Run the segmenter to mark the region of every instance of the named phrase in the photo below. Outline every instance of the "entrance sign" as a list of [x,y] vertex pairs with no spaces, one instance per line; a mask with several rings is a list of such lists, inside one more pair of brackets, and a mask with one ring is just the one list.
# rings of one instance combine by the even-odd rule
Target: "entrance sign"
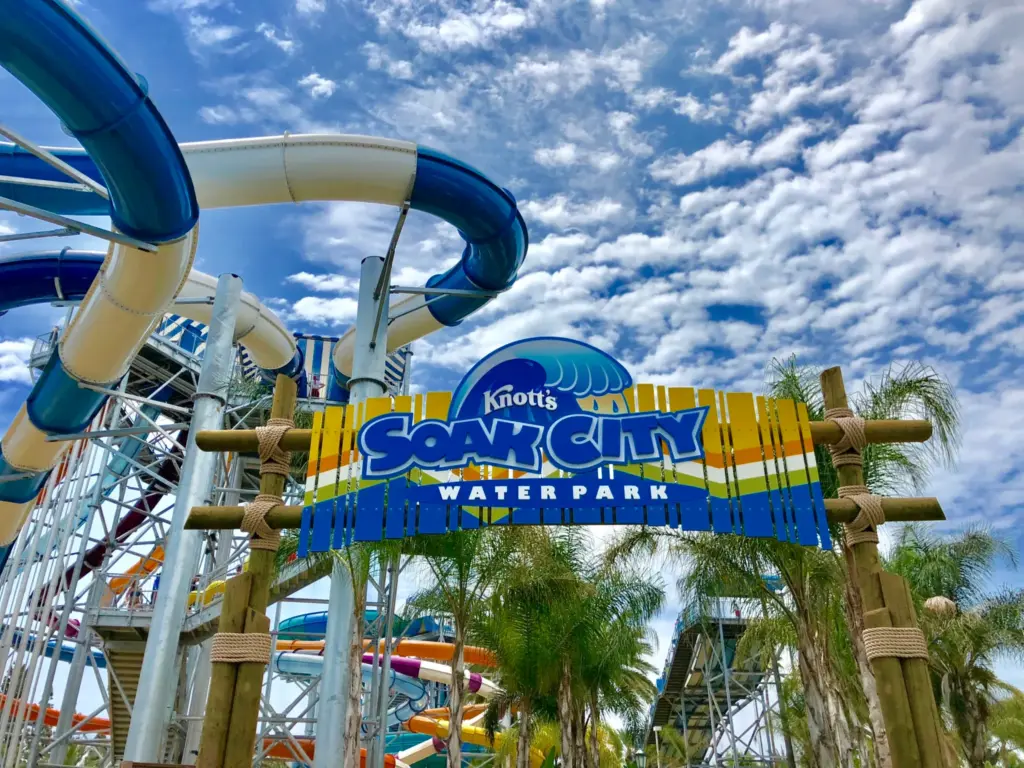
[[535,338],[509,344],[485,357],[468,372],[454,391],[372,399],[363,404],[332,407],[315,414],[299,553],[343,547],[353,540],[378,540],[493,525],[638,524],[762,537],[831,547],[806,410],[802,404],[739,393],[635,383],[620,362],[586,343],[562,338]]

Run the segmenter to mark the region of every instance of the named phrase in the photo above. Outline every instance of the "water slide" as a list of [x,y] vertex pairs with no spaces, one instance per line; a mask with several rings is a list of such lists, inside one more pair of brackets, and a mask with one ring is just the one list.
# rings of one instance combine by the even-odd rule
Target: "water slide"
[[[22,0],[0,14],[0,63],[49,107],[83,149],[52,150],[60,160],[104,185],[102,194],[68,182],[67,177],[36,156],[13,145],[0,145],[0,176],[50,182],[43,187],[0,181],[0,196],[64,215],[109,215],[117,238],[82,296],[80,308],[0,444],[0,474],[20,477],[0,486],[0,566],[5,564],[10,549],[51,469],[58,463],[68,443],[45,438],[84,431],[107,399],[97,388],[111,388],[126,374],[134,355],[178,295],[185,295],[197,244],[199,209],[310,201],[358,201],[410,207],[442,218],[457,228],[467,245],[452,268],[427,280],[428,288],[464,290],[461,295],[412,296],[393,305],[394,321],[389,328],[388,353],[442,327],[455,325],[513,283],[527,250],[528,234],[513,197],[476,170],[444,154],[403,141],[357,136],[282,136],[177,145],[150,97],[145,79],[132,74],[112,50],[68,7],[57,0]],[[252,334],[244,340],[252,360],[269,374],[300,375],[303,361],[292,337],[267,323],[265,335]],[[333,364],[342,383],[351,375],[355,333],[351,329],[335,348]]]
[[[429,287],[498,292],[511,286],[527,249],[527,232],[512,195],[494,185],[479,172],[443,154],[401,141],[354,136],[286,136],[181,145],[201,205],[206,208],[315,200],[351,200],[400,205],[408,198],[412,208],[431,212],[456,226],[467,242],[461,258],[451,269],[426,281]],[[182,296],[210,295],[214,282],[190,281],[155,257],[124,245],[114,245],[102,268],[102,290],[87,289],[80,310],[0,446],[0,472],[25,471],[32,476],[0,487],[0,541],[12,541],[45,478],[59,457],[59,443],[45,443],[45,434],[65,434],[83,429],[102,404],[103,395],[77,387],[79,379],[111,387],[127,369],[142,331],[131,337],[132,346],[113,361],[118,344],[100,344],[100,339],[122,338],[133,327],[120,328],[123,302],[136,306],[152,307],[158,294],[166,301],[147,315],[147,330],[166,309],[180,287]],[[388,353],[442,327],[455,325],[490,299],[484,296],[440,296],[428,302],[423,295],[414,295],[393,305],[394,322],[389,326]],[[269,373],[300,374],[303,364],[293,338],[270,313],[262,313],[265,334],[250,333],[243,341],[255,363]],[[116,225],[120,218],[96,194],[0,183],[0,194],[65,214],[94,215],[110,213]],[[0,146],[0,174],[55,181],[56,171],[16,146]],[[355,332],[350,329],[336,346],[333,361],[340,382],[350,376]],[[53,150],[64,161],[93,177],[103,178],[92,158],[82,150]],[[189,318],[208,323],[210,306],[189,304]],[[97,349],[89,366],[80,365],[79,346]],[[178,241],[166,247],[180,260],[191,261]],[[161,269],[143,276],[144,263],[161,262]],[[176,283],[159,291],[153,284],[163,281]],[[130,297],[130,285],[147,284]]]

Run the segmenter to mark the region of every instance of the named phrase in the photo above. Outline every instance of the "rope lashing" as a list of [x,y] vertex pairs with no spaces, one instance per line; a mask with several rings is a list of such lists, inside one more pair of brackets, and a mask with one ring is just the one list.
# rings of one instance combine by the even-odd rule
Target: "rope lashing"
[[927,642],[921,630],[915,627],[894,628],[890,627],[864,628],[863,635],[866,653],[869,660],[880,658],[899,658],[906,659],[915,658],[928,659],[928,653]]
[[213,638],[210,657],[212,662],[236,664],[243,663],[255,663],[268,664],[271,658],[272,638],[270,634],[252,633],[216,633]]
[[262,549],[272,551],[277,551],[280,541],[280,533],[269,526],[266,521],[266,516],[273,507],[284,504],[282,497],[260,493],[253,501],[245,505],[240,528],[251,535],[250,548],[254,550]]
[[[885,521],[880,498],[872,494],[866,486],[860,485],[839,487],[838,494],[840,498],[849,498],[856,504],[858,511],[856,518],[845,526],[847,547],[862,543],[878,543],[878,537],[875,529]],[[867,444],[864,419],[857,417],[850,408],[832,408],[825,411],[825,419],[839,425],[843,437],[836,443],[829,447],[834,466],[852,466],[861,467],[863,463],[862,453]]]
[[259,444],[258,451],[261,462],[260,474],[274,474],[287,477],[290,473],[290,454],[279,447],[281,440],[286,432],[295,426],[293,420],[289,418],[271,418],[265,426],[255,428]]
[[880,496],[873,495],[867,487],[862,485],[840,487],[838,491],[839,498],[850,498],[857,506],[859,511],[855,519],[845,526],[847,546],[868,542],[877,544],[879,540],[876,531],[877,527],[885,522],[885,517]]
[[825,419],[836,423],[842,431],[843,435],[840,441],[829,447],[833,459],[833,463],[836,467],[845,465],[862,466],[862,453],[867,444],[864,419],[858,417],[848,408],[832,408],[825,411]]
[[[290,473],[290,454],[281,448],[282,437],[295,425],[291,418],[271,418],[265,426],[257,427],[258,453],[261,461],[260,475],[271,474],[287,477]],[[268,494],[259,494],[254,501],[245,506],[241,528],[251,535],[250,547],[255,550],[263,550],[276,551],[280,541],[280,533],[270,528],[265,519],[267,514],[273,507],[284,504],[282,497]]]

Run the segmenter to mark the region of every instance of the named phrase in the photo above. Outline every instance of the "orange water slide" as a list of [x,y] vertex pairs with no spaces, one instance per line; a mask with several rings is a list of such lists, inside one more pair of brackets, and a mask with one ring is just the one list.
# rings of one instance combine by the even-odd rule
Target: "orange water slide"
[[[72,720],[72,726],[76,726],[86,720],[86,723],[78,730],[85,733],[109,732],[109,720],[97,716],[87,720],[86,716],[81,714],[74,714]],[[43,716],[45,725],[52,727],[56,726],[60,715],[59,709],[46,708]],[[29,721],[38,721],[41,706],[36,704],[29,704],[25,718]],[[23,705],[19,699],[11,699],[11,718],[16,717],[20,712]],[[5,695],[0,694],[0,708],[6,707],[8,699]]]
[[[403,723],[404,727],[411,732],[444,739],[449,735],[450,721],[443,719],[434,719],[418,715]],[[495,734],[493,743],[484,727],[477,725],[470,725],[464,723],[461,728],[462,738],[464,742],[490,749],[500,748],[503,740],[503,734]],[[544,762],[544,756],[537,748],[530,748],[530,763],[533,768],[537,768]]]
[[158,545],[152,551],[148,557],[140,560],[123,574],[112,579],[109,583],[109,589],[114,593],[120,595],[127,589],[135,577],[142,575],[147,576],[153,573],[162,564],[164,557],[164,546]]
[[[109,732],[110,722],[107,718],[95,717],[87,719],[85,715],[75,714],[72,719],[73,728],[86,721],[77,731],[84,733],[98,733]],[[264,747],[269,749],[268,756],[276,758],[294,759],[293,753],[286,742],[273,739],[264,739]],[[44,712],[43,719],[46,726],[53,727],[57,725],[60,714],[59,710],[48,708]],[[296,740],[308,757],[312,758],[315,753],[315,740],[299,738]],[[38,721],[41,707],[36,704],[29,704],[25,717],[27,721]],[[11,699],[11,717],[17,717],[23,705],[20,700]],[[385,767],[395,768],[396,762],[393,755],[385,755]],[[0,693],[0,708],[6,707],[8,698]],[[365,766],[366,752],[364,748],[361,752],[361,766]]]
[[[392,650],[392,655],[442,661],[452,661],[454,654],[454,645],[435,641],[400,640]],[[277,651],[306,651],[321,652],[324,647],[324,640],[278,640],[276,646]],[[496,662],[492,652],[484,648],[467,645],[464,649],[464,659],[466,663],[489,667],[494,667]],[[369,650],[372,641],[365,640],[364,649]],[[381,641],[379,652],[383,653],[385,644]]]

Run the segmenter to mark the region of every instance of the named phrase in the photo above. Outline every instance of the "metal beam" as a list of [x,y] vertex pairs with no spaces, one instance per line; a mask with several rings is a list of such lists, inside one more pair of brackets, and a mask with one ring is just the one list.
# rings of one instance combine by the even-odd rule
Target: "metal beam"
[[81,233],[90,235],[104,240],[128,246],[144,252],[155,253],[159,250],[156,245],[142,241],[119,232],[105,229],[81,222],[74,219],[4,197],[0,197],[0,209],[8,210],[60,226],[77,230]]
[[8,139],[57,170],[66,175],[104,199],[109,200],[109,193],[105,187],[59,158],[46,149],[0,124],[0,135]]
[[45,442],[61,442],[104,437],[117,437],[146,434],[172,429],[185,429],[189,427],[189,422],[181,422],[164,425],[154,426],[129,427],[125,428],[90,432],[85,432],[62,435],[46,435]]

